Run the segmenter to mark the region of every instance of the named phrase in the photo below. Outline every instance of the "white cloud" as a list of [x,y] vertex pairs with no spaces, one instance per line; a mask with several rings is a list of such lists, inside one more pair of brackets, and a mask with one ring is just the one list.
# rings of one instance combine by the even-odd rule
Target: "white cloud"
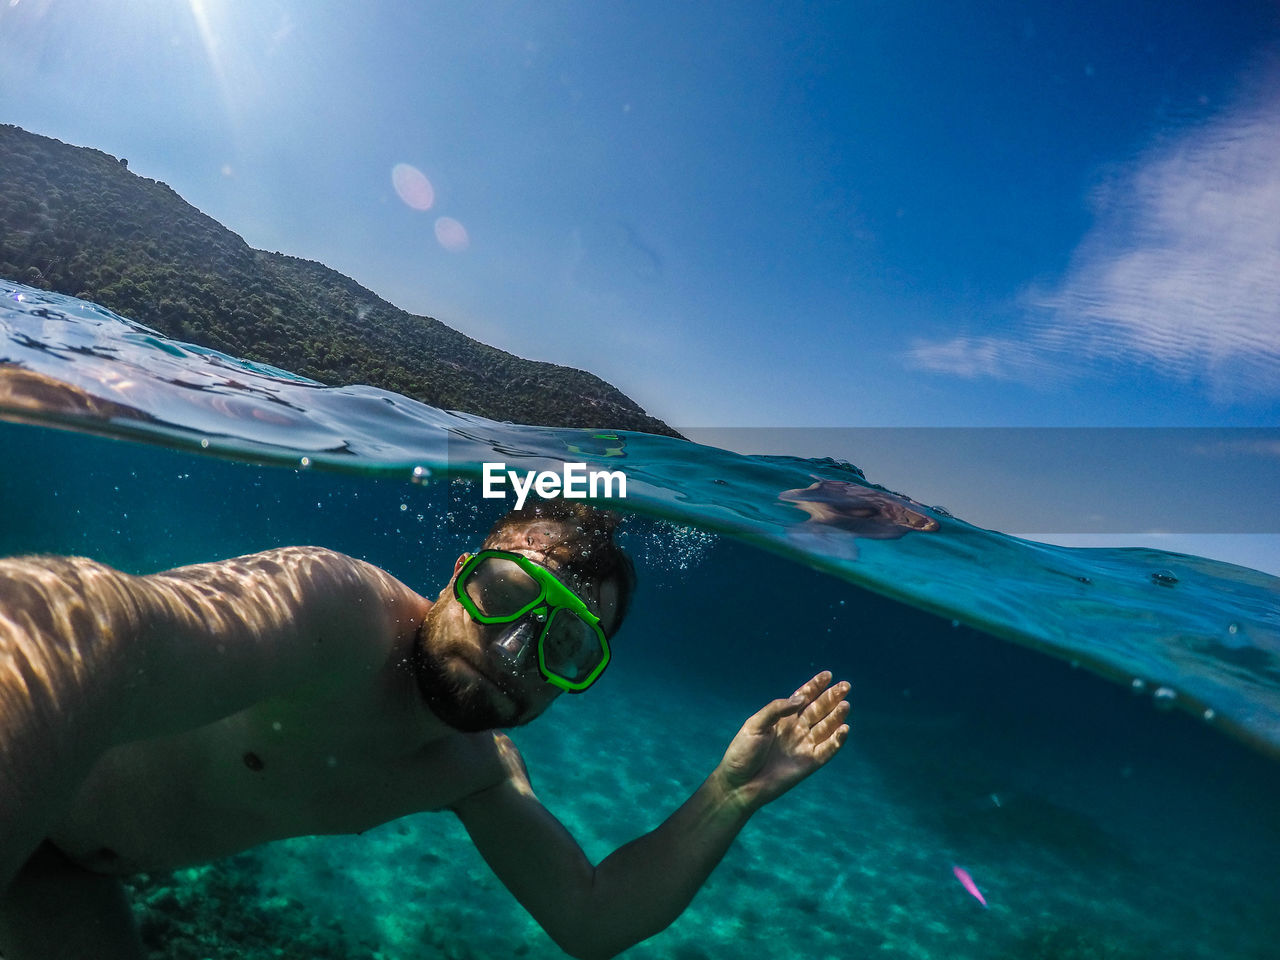
[[1273,86],[1266,96],[1238,106],[1149,150],[1098,189],[1094,197],[1097,220],[1078,246],[1063,278],[1050,289],[1029,288],[1020,299],[1027,322],[1022,336],[957,337],[946,342],[915,342],[907,358],[911,366],[966,376],[1038,381],[1047,369],[1081,374],[1092,360],[1141,362],[1176,380],[1201,383],[1213,399],[1223,402],[1280,395],[1280,98]]
[[958,336],[949,340],[933,341],[915,339],[909,354],[909,364],[915,368],[972,379],[984,378],[999,379],[1024,379],[1028,371],[1037,366],[1048,366],[1039,359],[1038,351],[1026,342],[991,336]]

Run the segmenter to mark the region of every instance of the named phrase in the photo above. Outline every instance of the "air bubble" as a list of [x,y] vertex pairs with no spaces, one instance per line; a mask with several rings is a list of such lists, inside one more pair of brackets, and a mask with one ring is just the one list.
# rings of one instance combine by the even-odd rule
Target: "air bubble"
[[1146,682],[1141,678],[1135,678],[1132,679],[1130,687],[1133,692],[1139,694],[1144,692],[1146,688]]
[[1216,715],[1215,710],[1208,708],[1203,711],[1202,717],[1207,722],[1212,722]]
[[208,439],[201,439],[200,444],[202,449],[206,449],[209,447],[209,443]]
[[1085,576],[1079,576],[1075,578],[1083,584],[1090,585],[1093,583],[1092,578]]
[[1240,628],[1238,623],[1233,622],[1228,625],[1228,634],[1234,635],[1238,633]]
[[678,526],[664,521],[655,521],[651,527],[638,530],[634,527],[623,532],[628,550],[636,560],[656,569],[669,571],[695,569],[705,561],[718,541],[717,536],[695,527]]
[[300,459],[299,464],[301,468],[308,468],[311,464],[311,458],[304,456]]
[[407,503],[402,503],[398,506],[401,512],[405,512],[409,509]]
[[1169,570],[1161,570],[1151,574],[1152,581],[1158,584],[1170,586],[1178,582],[1177,576]]
[[1168,709],[1172,707],[1176,701],[1177,695],[1175,691],[1168,687],[1163,686],[1156,689],[1153,695],[1154,702],[1157,708],[1164,709]]
[[419,465],[414,467],[411,474],[411,481],[415,483],[422,484],[427,482],[431,475],[430,469],[424,466]]

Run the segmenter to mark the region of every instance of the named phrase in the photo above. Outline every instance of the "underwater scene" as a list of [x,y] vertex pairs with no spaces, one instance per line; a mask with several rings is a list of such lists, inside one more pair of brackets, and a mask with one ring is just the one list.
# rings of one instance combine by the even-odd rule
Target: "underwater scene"
[[[542,719],[513,731],[536,792],[596,861],[663,821],[706,777],[745,718],[824,668],[852,683],[851,737],[831,764],[755,815],[686,912],[667,930],[627,952],[636,958],[837,957],[1082,960],[1274,958],[1280,924],[1280,579],[1237,565],[1145,549],[1071,549],[1017,539],[883,488],[845,461],[742,455],[681,440],[635,433],[529,427],[436,409],[382,389],[335,387],[181,342],[79,299],[0,282],[0,555],[74,553],[138,574],[294,544],[324,545],[378,565],[429,598],[447,584],[457,555],[475,549],[506,503],[480,497],[483,463],[540,470],[572,461],[627,472],[627,498],[602,504],[625,513],[617,540],[635,561],[639,584],[609,670],[587,695],[561,699]],[[451,814],[409,816],[358,835],[292,838],[204,866],[131,878],[131,903],[151,957],[162,958],[379,958],[562,957],[560,950],[494,877]]]

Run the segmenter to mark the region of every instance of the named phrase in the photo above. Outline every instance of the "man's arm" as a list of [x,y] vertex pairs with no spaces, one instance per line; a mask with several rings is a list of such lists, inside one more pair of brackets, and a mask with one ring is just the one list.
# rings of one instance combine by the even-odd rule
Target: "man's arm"
[[567,953],[586,960],[611,957],[664,929],[681,914],[754,812],[827,762],[845,741],[848,704],[841,699],[849,688],[843,683],[827,689],[832,676],[823,673],[806,684],[789,700],[775,700],[747,721],[716,769],[691,798],[657,829],[620,848],[594,868],[567,830],[536,800],[516,749],[503,739],[509,775],[504,781],[455,805],[456,811],[482,855],[520,902]]
[[427,602],[374,566],[320,548],[289,548],[137,578],[83,558],[34,557],[0,561],[0,890],[9,882],[61,813],[101,753],[117,744],[198,727],[249,706],[268,695],[353,670],[374,669],[389,640],[424,615]]

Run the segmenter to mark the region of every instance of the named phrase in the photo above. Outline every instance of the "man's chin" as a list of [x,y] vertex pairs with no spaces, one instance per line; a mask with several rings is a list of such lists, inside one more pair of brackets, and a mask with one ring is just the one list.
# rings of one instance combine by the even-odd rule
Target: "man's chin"
[[466,662],[449,666],[431,657],[419,656],[417,667],[417,678],[419,689],[429,710],[451,728],[464,732],[477,732],[517,726],[518,707],[499,692],[483,674]]

